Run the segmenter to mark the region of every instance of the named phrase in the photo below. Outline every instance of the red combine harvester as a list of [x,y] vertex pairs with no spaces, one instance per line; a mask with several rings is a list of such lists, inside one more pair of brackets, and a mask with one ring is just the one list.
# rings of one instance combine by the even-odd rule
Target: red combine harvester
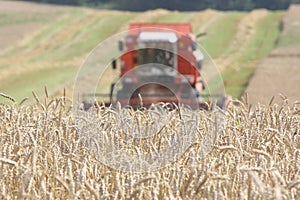
[[[120,59],[120,76],[119,81],[111,85],[110,100],[104,104],[109,105],[119,102],[123,106],[129,105],[135,108],[140,106],[149,107],[152,103],[165,102],[188,105],[193,108],[205,107],[205,103],[202,98],[205,87],[200,74],[202,68],[203,54],[197,47],[196,42],[196,36],[192,32],[190,24],[170,24],[134,23],[129,25],[129,30],[124,43],[119,41],[119,47],[120,51],[124,51]],[[222,100],[216,103],[221,107],[224,107],[226,98],[222,96]],[[112,62],[113,69],[117,69],[116,60]],[[87,109],[92,105],[84,102],[84,107]],[[101,95],[94,94],[96,97]]]

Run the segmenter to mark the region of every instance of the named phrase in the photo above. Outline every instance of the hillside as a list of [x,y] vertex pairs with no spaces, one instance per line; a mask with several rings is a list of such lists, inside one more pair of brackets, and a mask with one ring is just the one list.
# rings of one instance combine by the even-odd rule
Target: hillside
[[279,32],[279,25],[283,12],[273,12],[265,10],[255,10],[251,12],[223,12],[212,10],[207,10],[199,12],[181,12],[162,10],[154,10],[143,13],[97,10],[75,7],[54,6],[13,1],[0,1],[1,14],[0,21],[0,44],[1,48],[0,55],[0,91],[15,97],[19,101],[27,96],[31,96],[32,90],[41,95],[46,85],[51,95],[65,87],[69,88],[69,95],[72,91],[72,84],[76,76],[77,71],[90,51],[101,41],[113,34],[126,29],[128,24],[132,22],[191,22],[195,34],[206,31],[208,36],[200,38],[199,42],[213,58],[224,75],[226,90],[235,97],[239,97],[243,92],[249,78],[252,74],[256,62],[267,55],[273,48]]
[[280,95],[284,98],[288,98],[289,104],[292,105],[296,101],[300,101],[300,94],[299,90],[300,80],[300,69],[299,65],[300,61],[300,12],[300,6],[292,5],[285,14],[282,21],[282,31],[277,41],[277,45],[267,58],[263,59],[258,65],[254,75],[249,84],[246,90],[250,95],[250,102],[255,104],[259,103],[264,104],[268,104],[272,96],[276,96],[275,100],[274,102],[278,103],[282,101],[282,97]]

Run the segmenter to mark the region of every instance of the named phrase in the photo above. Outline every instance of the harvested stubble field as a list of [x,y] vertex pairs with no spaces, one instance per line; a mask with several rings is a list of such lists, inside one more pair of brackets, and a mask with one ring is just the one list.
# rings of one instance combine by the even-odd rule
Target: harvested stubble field
[[[81,7],[58,6],[43,4],[30,3],[22,1],[9,1],[1,0],[0,6],[0,91],[10,95],[20,101],[26,96],[30,96],[32,90],[42,96],[45,84],[51,94],[56,94],[64,88],[68,88],[68,94],[72,95],[72,87],[78,70],[91,50],[101,42],[111,36],[127,29],[129,24],[134,22],[175,23],[191,23],[195,34],[206,32],[206,36],[197,40],[215,61],[218,68],[222,71],[227,93],[237,98],[241,96],[257,61],[266,56],[272,49],[279,33],[279,26],[283,11],[254,10],[250,12],[242,12],[232,11],[224,12],[209,9],[197,12],[181,12],[158,9],[145,12],[125,12],[109,10],[99,10]],[[116,76],[119,74],[115,73],[110,76]]]
[[[1,103],[0,108],[0,199],[7,199],[134,199],[283,199],[300,199],[300,114],[299,105],[295,104],[291,107],[287,107],[285,98],[280,105],[274,104],[252,108],[248,105],[246,100],[233,102],[225,113],[225,124],[210,152],[203,158],[202,143],[207,133],[209,124],[213,119],[210,111],[191,111],[191,115],[196,113],[200,122],[196,128],[189,131],[194,135],[193,144],[181,155],[177,161],[161,169],[144,173],[126,173],[100,163],[95,150],[90,148],[84,134],[76,124],[69,105],[69,101],[65,98],[39,100],[35,96],[36,104],[29,106],[24,106],[20,103]],[[169,137],[168,130],[181,125],[180,117],[173,117],[160,133],[155,134],[152,147],[148,149],[141,145],[138,138],[130,145],[124,141],[124,132],[118,129],[118,135],[113,131],[115,127],[115,114],[120,111],[108,108],[98,107],[94,118],[102,121],[100,132],[104,134],[107,139],[112,140],[117,136],[131,153],[137,155],[144,151],[156,152],[161,151],[157,145],[166,144]],[[140,115],[145,111],[129,111],[134,116],[144,116],[140,120],[149,122],[149,115]],[[172,116],[177,116],[181,109],[169,111]],[[133,126],[137,125],[137,121],[128,121]],[[2,98],[14,100],[2,94]]]
[[[280,36],[277,40],[277,48],[273,49],[268,56],[258,63],[254,75],[250,80],[246,90],[251,96],[249,102],[255,104],[259,103],[263,104],[267,104],[271,95],[282,94],[289,97],[290,102],[299,101],[300,97],[299,84],[300,86],[300,65],[299,67],[300,58],[300,5],[292,5],[284,15],[282,21],[282,30]],[[280,99],[275,99],[275,101],[280,101]]]

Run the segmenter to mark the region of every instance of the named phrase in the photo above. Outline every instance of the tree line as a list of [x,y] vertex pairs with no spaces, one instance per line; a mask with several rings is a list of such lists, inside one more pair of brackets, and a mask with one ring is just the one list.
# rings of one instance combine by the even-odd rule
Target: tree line
[[134,11],[142,11],[160,8],[171,10],[186,11],[191,11],[207,9],[208,8],[220,10],[233,10],[248,11],[253,9],[262,8],[273,10],[280,10],[287,9],[290,4],[295,4],[300,3],[300,0],[24,0],[29,1],[44,3],[59,4],[67,5],[84,6],[100,8],[112,9]]

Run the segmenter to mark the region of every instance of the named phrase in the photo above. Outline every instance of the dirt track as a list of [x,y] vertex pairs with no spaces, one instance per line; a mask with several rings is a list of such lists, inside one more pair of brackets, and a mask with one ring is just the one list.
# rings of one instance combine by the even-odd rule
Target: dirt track
[[[288,97],[290,103],[296,102],[296,100],[300,101],[300,88],[299,90],[300,82],[300,67],[299,65],[300,61],[300,57],[292,56],[294,57],[286,56],[274,56],[276,57],[270,56],[262,61],[257,67],[255,74],[251,80],[248,87],[246,91],[249,95],[250,101],[251,103],[255,103],[268,104],[272,96],[280,94],[280,93],[287,97]],[[276,102],[280,102],[280,98],[276,98]],[[300,46],[297,51],[300,55]]]
[[[271,100],[272,96],[276,95],[275,102],[281,102],[281,97],[280,99],[279,94],[286,96],[289,100],[290,105],[296,101],[300,101],[300,45],[294,45],[294,46],[278,48],[273,50],[270,55],[259,63],[256,70],[254,75],[250,81],[246,91],[249,95],[249,99],[250,103],[257,104],[255,103],[267,104]],[[283,33],[293,24],[300,24],[300,6],[291,6],[289,10],[283,19]]]

